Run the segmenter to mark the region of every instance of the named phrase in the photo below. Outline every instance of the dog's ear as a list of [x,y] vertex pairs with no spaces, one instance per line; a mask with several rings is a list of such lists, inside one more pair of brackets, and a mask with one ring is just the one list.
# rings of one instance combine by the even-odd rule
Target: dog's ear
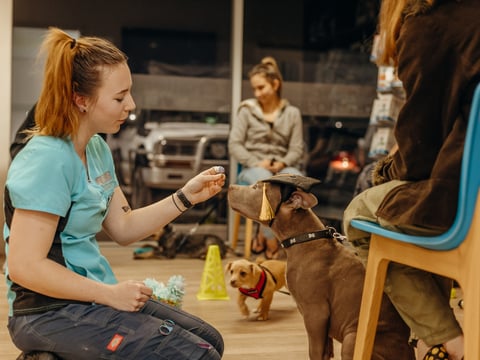
[[231,269],[233,262],[230,262],[226,264],[225,269],[225,273],[229,272]]
[[317,199],[313,194],[309,193],[299,190],[293,192],[289,199],[288,203],[293,207],[296,209],[300,208],[304,209],[308,209],[312,208],[318,204],[318,200]]

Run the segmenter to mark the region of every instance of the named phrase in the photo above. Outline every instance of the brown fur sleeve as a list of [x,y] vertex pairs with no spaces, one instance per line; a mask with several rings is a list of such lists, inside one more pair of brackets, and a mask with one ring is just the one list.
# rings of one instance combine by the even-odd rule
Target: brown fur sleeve
[[391,180],[388,174],[388,170],[392,164],[393,160],[392,156],[389,155],[379,160],[376,165],[372,172],[372,181],[373,185],[378,185],[382,184]]

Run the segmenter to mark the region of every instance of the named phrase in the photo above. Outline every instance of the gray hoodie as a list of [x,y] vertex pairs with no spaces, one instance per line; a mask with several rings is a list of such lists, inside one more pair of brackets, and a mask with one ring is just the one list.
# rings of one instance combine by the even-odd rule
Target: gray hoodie
[[256,99],[248,99],[241,103],[231,129],[229,137],[229,151],[230,155],[245,167],[254,167],[259,162],[265,159],[274,159],[284,163],[290,167],[299,167],[304,154],[303,126],[301,114],[298,108],[289,104],[287,100],[283,99],[280,112],[278,116],[272,124],[264,120],[263,113],[259,103]]

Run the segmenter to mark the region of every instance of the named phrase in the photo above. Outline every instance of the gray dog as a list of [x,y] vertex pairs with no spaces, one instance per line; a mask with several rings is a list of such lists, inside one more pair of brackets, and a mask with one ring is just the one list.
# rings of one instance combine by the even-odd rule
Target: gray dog
[[[326,360],[333,357],[333,339],[342,343],[342,360],[352,359],[353,355],[365,272],[364,266],[358,257],[335,236],[334,230],[326,227],[311,209],[317,204],[317,199],[309,190],[320,181],[315,179],[299,176],[281,174],[250,186],[230,185],[228,192],[228,198],[230,207],[244,216],[270,227],[287,252],[287,285],[303,318],[308,335],[310,360]],[[406,360],[415,359],[413,348],[408,345],[410,331],[400,317],[387,297],[384,295],[372,358],[376,360],[386,360],[399,359]]]

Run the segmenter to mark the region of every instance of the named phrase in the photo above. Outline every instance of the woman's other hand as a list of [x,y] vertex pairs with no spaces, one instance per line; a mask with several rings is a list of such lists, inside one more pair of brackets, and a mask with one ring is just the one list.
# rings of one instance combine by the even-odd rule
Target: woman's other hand
[[276,174],[282,170],[286,167],[285,163],[278,161],[274,161],[271,167],[270,171],[275,174]]
[[261,167],[266,169],[270,171],[272,171],[272,166],[274,161],[271,159],[265,159],[263,160],[256,165],[259,167]]
[[151,288],[147,286],[141,281],[127,280],[113,285],[109,285],[111,290],[106,293],[106,298],[98,300],[98,303],[110,306],[118,310],[125,311],[139,311],[151,297],[153,292]]
[[275,161],[275,159],[265,159],[258,163],[258,167],[262,167],[269,171],[273,174],[276,174],[285,168],[285,164],[284,163],[279,161]]

